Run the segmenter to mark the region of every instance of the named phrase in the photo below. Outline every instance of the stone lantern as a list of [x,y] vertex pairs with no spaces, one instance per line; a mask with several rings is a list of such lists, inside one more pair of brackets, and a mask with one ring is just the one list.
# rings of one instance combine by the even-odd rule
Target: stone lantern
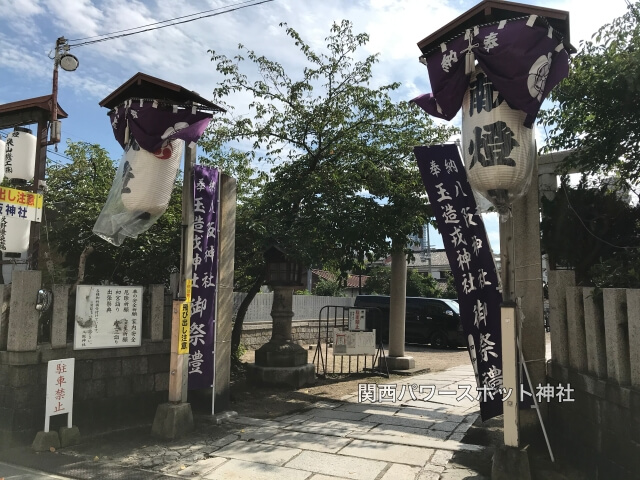
[[308,362],[308,352],[292,340],[293,296],[294,290],[304,287],[303,277],[305,270],[303,265],[289,258],[283,250],[276,246],[271,246],[264,254],[266,265],[266,282],[273,291],[273,301],[271,313],[273,321],[272,337],[269,342],[258,349],[255,354],[255,363],[249,366],[249,380],[264,384],[282,384],[294,387],[300,387],[306,384],[315,383],[315,369],[314,364]]

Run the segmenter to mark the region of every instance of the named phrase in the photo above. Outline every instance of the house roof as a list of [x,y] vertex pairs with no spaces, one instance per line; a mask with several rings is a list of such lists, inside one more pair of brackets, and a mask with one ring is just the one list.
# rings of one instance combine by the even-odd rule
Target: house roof
[[[20,124],[24,124],[36,122],[45,114],[49,115],[52,109],[53,101],[53,94],[37,97],[0,105],[0,128],[5,128]],[[68,118],[67,114],[58,103],[57,116],[58,119]]]
[[224,112],[225,110],[217,105],[202,97],[194,91],[189,90],[182,86],[139,72],[138,72],[110,94],[99,103],[100,106],[112,109],[130,98],[137,98],[163,100],[172,103],[179,103],[192,104],[202,108],[207,108],[214,111]]
[[[431,253],[431,267],[443,267],[450,270],[449,262],[445,251],[443,249],[442,251],[432,250]],[[422,255],[419,253],[414,253],[414,259],[407,265],[410,267],[416,266],[416,267],[429,265],[429,260],[426,254]]]
[[364,275],[360,276],[360,275],[349,275],[347,279],[347,288],[359,288],[360,284],[360,278],[361,276],[361,285],[364,286],[368,280],[368,276]]
[[[318,269],[312,269],[312,273],[322,279],[330,281],[335,281],[336,277],[333,273],[326,271]],[[360,275],[353,275],[349,274],[347,279],[346,288],[358,288],[360,285]],[[368,278],[365,274],[361,276],[362,286],[365,285]]]
[[[440,269],[444,268],[450,270],[449,264],[445,250],[441,250],[431,249],[431,265],[433,269]],[[408,265],[409,268],[424,267],[428,267],[429,261],[426,255],[421,255],[421,253],[416,250],[413,254],[414,258]],[[384,266],[391,266],[391,255],[384,260]]]

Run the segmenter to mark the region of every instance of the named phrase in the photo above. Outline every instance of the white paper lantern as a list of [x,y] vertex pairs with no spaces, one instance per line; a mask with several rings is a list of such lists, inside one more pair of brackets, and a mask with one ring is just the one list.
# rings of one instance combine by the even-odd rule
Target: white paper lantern
[[504,214],[512,202],[527,192],[531,179],[534,163],[535,145],[533,129],[523,126],[526,114],[521,111],[511,109],[495,89],[482,70],[478,66],[472,77],[470,85],[465,94],[462,107],[462,136],[465,165],[469,182],[474,190],[489,200],[497,209],[499,213]]
[[14,179],[30,180],[34,177],[36,154],[37,147],[36,144],[36,138],[28,128],[17,127],[7,137],[5,152],[4,173],[7,178]]
[[0,216],[0,250],[10,252],[22,253],[27,252],[29,245],[30,229],[31,221],[11,216]]
[[179,167],[183,149],[183,140],[173,140],[157,151],[152,153],[141,148],[136,144],[127,150],[124,157],[123,186],[121,195],[122,201],[126,209],[133,212],[146,213],[153,215],[162,214],[167,207],[171,196]]
[[5,172],[4,168],[5,160],[6,142],[2,140],[0,140],[0,182],[2,182],[4,178],[4,172]]

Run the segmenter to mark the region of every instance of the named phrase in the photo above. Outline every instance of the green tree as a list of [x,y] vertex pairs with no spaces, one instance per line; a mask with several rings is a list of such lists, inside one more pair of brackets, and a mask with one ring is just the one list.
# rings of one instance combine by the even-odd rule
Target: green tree
[[604,186],[599,189],[590,188],[585,181],[574,189],[564,184],[552,202],[543,197],[543,219],[541,223],[542,238],[541,243],[549,258],[549,262],[552,267],[566,267],[575,269],[577,283],[581,285],[593,285],[603,287],[617,287],[636,288],[640,286],[640,264],[638,254],[640,247],[640,240],[637,233],[640,226],[640,206],[633,206],[621,199]]
[[323,296],[344,296],[343,289],[341,283],[337,280],[333,280],[321,279],[316,285],[313,291],[314,295]]
[[458,293],[454,282],[454,278],[451,272],[446,272],[446,287],[441,296],[443,298],[454,299],[458,299]]
[[[240,45],[238,54],[232,58],[212,52],[212,59],[223,79],[214,91],[215,101],[223,105],[228,94],[239,92],[251,95],[250,115],[239,118],[228,117],[225,129],[228,140],[252,141],[256,159],[271,162],[270,180],[263,185],[260,198],[252,203],[253,236],[249,237],[257,253],[271,241],[306,265],[336,265],[343,279],[347,272],[364,264],[366,259],[378,258],[388,252],[393,244],[404,246],[408,235],[417,232],[430,216],[412,149],[413,145],[439,143],[449,138],[454,128],[437,126],[416,107],[406,102],[393,102],[390,95],[400,86],[396,83],[372,88],[372,68],[377,60],[376,54],[360,60],[356,52],[368,42],[368,34],[353,34],[350,22],[344,21],[331,27],[326,52],[315,52],[294,29],[286,27],[286,32],[308,63],[294,79],[282,65]],[[250,301],[252,292],[257,292],[263,279],[257,275],[245,301]],[[252,82],[245,72],[258,71],[261,78]],[[241,324],[243,317],[239,310],[234,328]]]
[[52,276],[51,281],[74,283],[78,280],[78,269],[84,267],[84,283],[99,283],[103,281],[125,284],[169,283],[169,273],[176,271],[179,261],[181,211],[180,192],[180,181],[176,183],[167,212],[147,231],[134,240],[129,238],[122,247],[116,247],[104,241],[92,233],[92,229],[108,195],[116,170],[115,166],[105,150],[98,145],[84,142],[69,142],[64,154],[72,160],[68,164],[50,163],[47,168],[47,188],[43,232],[43,238],[52,256],[60,259],[65,270],[51,270]]
[[[437,298],[441,296],[441,291],[436,280],[430,275],[424,275],[413,269],[407,269],[407,283],[406,290],[407,296]],[[367,282],[362,290],[367,294],[389,295],[391,287],[391,271],[390,267],[374,267],[369,274]]]
[[640,64],[640,2],[629,4],[628,11],[625,15],[602,27],[589,41],[582,43],[579,53],[572,58],[569,76],[551,92],[550,98],[556,103],[554,107],[542,113],[540,119],[543,125],[550,127],[545,150],[576,149],[567,160],[567,165],[577,167],[586,173],[614,173],[630,187],[637,183],[640,171]]

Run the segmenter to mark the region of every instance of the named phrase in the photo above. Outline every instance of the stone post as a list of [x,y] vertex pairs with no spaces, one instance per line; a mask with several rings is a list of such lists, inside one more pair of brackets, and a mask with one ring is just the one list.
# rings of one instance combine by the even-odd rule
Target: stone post
[[16,271],[13,273],[7,341],[7,351],[35,351],[37,346],[38,329],[38,325],[40,314],[35,308],[38,291],[41,285],[41,272],[36,270],[31,271]]
[[597,306],[594,300],[594,295],[595,289],[591,288],[583,288],[583,307],[585,322],[585,326],[587,357],[587,365],[589,372],[602,379],[606,378],[607,373],[606,354],[606,348],[603,311]]
[[149,286],[150,294],[150,312],[148,326],[149,324],[150,340],[153,342],[162,342],[164,333],[163,331],[164,323],[164,284],[153,284]]
[[627,312],[629,332],[630,363],[631,369],[631,383],[634,388],[640,389],[640,289],[627,289]]
[[8,329],[9,319],[9,309],[11,289],[11,284],[0,284],[0,351],[6,350],[7,346]]
[[229,408],[230,396],[230,375],[231,343],[233,308],[233,296],[235,244],[236,204],[236,180],[222,173],[220,187],[220,219],[218,289],[218,305],[216,321],[215,348],[215,365],[214,406],[216,411],[221,411]]
[[396,251],[391,254],[391,269],[390,313],[389,318],[389,355],[387,358],[387,365],[390,370],[407,370],[415,367],[415,360],[409,356],[405,356],[405,330],[406,308],[406,290],[407,264],[405,255],[403,251]]
[[628,322],[626,304],[626,290],[622,289],[604,289],[604,315],[608,378],[615,381],[620,385],[629,385],[631,378],[631,373],[629,343]]
[[[513,203],[511,216],[507,221],[500,224],[501,276],[503,290],[503,302],[517,301],[523,315],[517,315],[517,328],[524,357],[534,389],[539,384],[544,384],[546,376],[545,359],[545,335],[543,317],[543,300],[542,267],[540,244],[540,231],[538,173],[536,164],[532,177],[530,186],[526,195]],[[535,410],[520,410],[520,428],[522,432],[521,438],[526,439],[531,431],[537,428],[538,420]],[[544,419],[546,415],[546,408],[541,404],[541,413]],[[521,378],[522,382],[526,382],[526,378]]]
[[569,349],[569,363],[570,367],[579,372],[586,372],[588,363],[587,360],[587,348],[585,326],[582,287],[567,287],[566,292],[568,345]]
[[53,285],[52,289],[53,293],[53,307],[51,327],[51,348],[55,349],[60,348],[66,348],[67,344],[67,330],[68,326],[67,322],[68,312],[69,295],[70,285]]
[[566,288],[575,285],[575,274],[573,270],[549,270],[549,303],[550,309],[549,316],[549,320],[551,335],[551,345],[552,361],[564,367],[569,367],[568,327],[567,322]]

